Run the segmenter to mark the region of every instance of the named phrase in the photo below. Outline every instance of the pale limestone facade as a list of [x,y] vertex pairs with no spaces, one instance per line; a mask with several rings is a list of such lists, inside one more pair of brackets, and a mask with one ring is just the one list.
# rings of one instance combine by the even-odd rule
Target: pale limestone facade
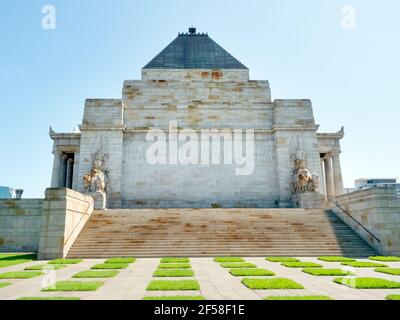
[[[122,99],[86,99],[80,133],[57,133],[51,130],[50,135],[54,142],[54,162],[51,188],[69,187],[80,192],[84,192],[83,177],[91,171],[93,155],[99,150],[108,155],[107,166],[107,204],[108,208],[164,207],[292,207],[293,159],[302,157],[311,173],[318,174],[322,183],[321,192],[329,199],[344,192],[340,166],[340,141],[343,137],[343,131],[336,133],[318,133],[318,126],[314,120],[311,100],[272,100],[269,81],[250,80],[248,69],[213,42],[206,34],[182,34],[142,70],[141,80],[128,80],[123,83]],[[190,165],[173,164],[151,165],[146,158],[146,152],[152,143],[146,140],[146,135],[151,128],[163,129],[168,137],[171,121],[177,121],[177,134],[183,129],[192,129],[199,133],[203,129],[254,130],[254,171],[249,175],[235,175],[236,164]],[[176,57],[183,49],[178,46],[182,41],[186,43],[184,49],[194,47],[184,58],[184,64]],[[210,51],[196,51],[199,44]],[[218,60],[222,68],[212,68]]]
[[[290,184],[293,172],[292,157],[300,152],[306,161],[309,170],[320,175],[323,181],[322,192],[330,197],[344,193],[339,160],[341,132],[331,134],[317,133],[318,127],[315,122],[310,100],[272,100],[268,81],[251,81],[247,70],[143,70],[142,80],[125,81],[121,100],[92,99],[86,100],[83,121],[80,127],[81,133],[63,134],[51,132],[51,137],[54,141],[54,161],[52,188],[69,186],[78,191],[83,192],[83,175],[90,172],[92,155],[100,148],[109,155],[108,164],[109,176],[108,207],[208,207],[215,205],[226,207],[292,207]],[[255,166],[253,174],[246,176],[238,176],[234,174],[235,165],[149,165],[146,160],[146,151],[152,142],[146,142],[146,133],[151,128],[159,128],[168,132],[170,121],[177,121],[178,129],[190,128],[198,131],[202,129],[255,129]]]

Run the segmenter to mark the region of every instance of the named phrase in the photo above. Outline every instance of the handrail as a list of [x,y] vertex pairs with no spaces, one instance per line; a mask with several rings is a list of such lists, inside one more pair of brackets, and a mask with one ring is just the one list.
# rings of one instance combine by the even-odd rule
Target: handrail
[[337,207],[343,212],[350,218],[355,222],[370,235],[376,240],[380,243],[381,243],[381,240],[357,220],[348,212],[343,208],[341,207],[337,201],[331,200],[331,203],[335,205]]

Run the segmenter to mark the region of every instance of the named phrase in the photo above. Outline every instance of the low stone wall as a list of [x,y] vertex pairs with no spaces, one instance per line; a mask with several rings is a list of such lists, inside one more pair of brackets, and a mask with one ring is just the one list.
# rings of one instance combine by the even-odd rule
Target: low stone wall
[[37,252],[41,229],[42,199],[23,199],[19,200],[11,199],[0,199],[0,251],[5,252]]
[[45,200],[43,201],[42,216],[42,227],[39,246],[38,259],[52,259],[65,257],[73,243],[92,213],[94,202],[92,197],[80,193],[69,189],[47,189],[45,195]]
[[[331,209],[346,223],[376,250],[381,254],[386,255],[400,255],[400,199],[397,197],[395,188],[385,188],[378,187],[357,191],[352,193],[341,195],[336,198],[336,205],[333,205]],[[372,236],[342,211],[344,210],[367,229],[380,240],[380,242]]]

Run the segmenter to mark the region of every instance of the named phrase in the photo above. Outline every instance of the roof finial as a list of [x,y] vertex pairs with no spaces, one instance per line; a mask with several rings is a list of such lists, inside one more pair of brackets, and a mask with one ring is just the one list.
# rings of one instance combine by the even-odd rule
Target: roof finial
[[189,34],[194,35],[196,34],[196,28],[192,26],[192,27],[189,28]]

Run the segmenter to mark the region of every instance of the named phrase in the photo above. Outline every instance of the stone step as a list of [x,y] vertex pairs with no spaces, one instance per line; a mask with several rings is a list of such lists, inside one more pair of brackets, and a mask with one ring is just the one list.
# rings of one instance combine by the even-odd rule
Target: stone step
[[106,212],[95,211],[69,251],[68,257],[102,257],[130,255],[140,257],[191,256],[239,255],[245,256],[288,255],[303,256],[352,254],[365,256],[374,254],[373,250],[346,225],[332,213],[325,210],[285,209],[113,209]]

